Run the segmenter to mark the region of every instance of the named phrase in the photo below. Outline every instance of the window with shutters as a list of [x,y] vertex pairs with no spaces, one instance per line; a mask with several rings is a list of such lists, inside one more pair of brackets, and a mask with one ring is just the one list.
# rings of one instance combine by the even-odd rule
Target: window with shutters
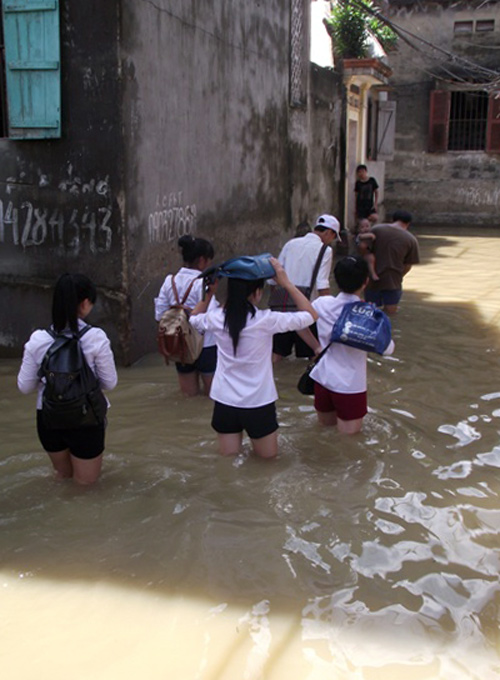
[[431,92],[430,109],[429,142],[429,151],[434,152],[457,151],[486,151],[492,153],[500,153],[500,97],[495,93],[491,94],[480,90],[468,91],[461,90],[455,91],[436,90]]
[[370,98],[367,104],[367,115],[366,158],[370,160],[388,161],[393,159],[394,155],[396,112],[396,102],[391,100],[373,100]]
[[30,139],[57,138],[61,136],[61,113],[59,9],[59,0],[0,0],[1,8],[1,33],[0,96],[0,135],[14,139]]

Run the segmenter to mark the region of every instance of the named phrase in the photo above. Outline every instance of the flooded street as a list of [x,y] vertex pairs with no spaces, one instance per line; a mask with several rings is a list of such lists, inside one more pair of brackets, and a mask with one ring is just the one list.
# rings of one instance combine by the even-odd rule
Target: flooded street
[[56,483],[37,439],[34,420],[35,398],[18,394],[15,383],[19,360],[2,360],[0,487],[0,668],[3,680],[283,680],[492,680],[500,677],[499,626],[500,430],[500,292],[497,277],[500,240],[490,232],[483,236],[419,234],[422,262],[407,276],[401,312],[392,324],[396,348],[394,356],[369,358],[369,411],[361,434],[350,439],[317,426],[311,397],[301,396],[294,386],[305,364],[289,360],[276,367],[281,453],[276,461],[256,460],[248,447],[234,460],[219,457],[210,424],[211,402],[205,398],[185,399],[178,392],[174,368],[166,369],[160,356],[149,355],[133,367],[119,370],[119,387],[109,396],[112,404],[102,480],[94,488],[81,490],[70,483]]

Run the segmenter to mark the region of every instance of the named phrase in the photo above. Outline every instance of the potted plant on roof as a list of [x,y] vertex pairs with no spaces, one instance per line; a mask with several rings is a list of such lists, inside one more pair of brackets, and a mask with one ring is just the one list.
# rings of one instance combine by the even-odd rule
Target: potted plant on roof
[[361,0],[337,0],[331,3],[331,12],[329,17],[325,19],[325,25],[332,40],[334,58],[341,59],[362,59],[370,56],[371,46],[376,39],[384,50],[388,51],[394,48],[397,41],[397,35],[388,24],[378,18],[373,3],[369,0],[365,2]]

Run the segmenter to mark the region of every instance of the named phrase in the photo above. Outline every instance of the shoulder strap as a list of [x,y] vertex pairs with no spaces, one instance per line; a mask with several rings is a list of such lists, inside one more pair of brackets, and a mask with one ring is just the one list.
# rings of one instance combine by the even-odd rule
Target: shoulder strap
[[198,277],[193,278],[190,283],[183,297],[180,301],[177,287],[175,283],[175,278],[172,274],[171,286],[172,284],[172,290],[174,294],[176,306],[184,306],[194,284]]
[[178,291],[175,283],[175,279],[174,275],[172,275],[171,286],[172,284],[172,289],[174,294],[176,305],[180,305],[181,304],[179,298]]
[[322,260],[328,246],[325,244],[323,244],[321,249],[316,260],[311,279],[310,288],[311,294],[314,287]]
[[184,305],[194,284],[197,279],[197,277],[196,277],[191,280],[191,281],[183,297],[181,304]]
[[78,332],[77,337],[80,340],[84,334],[88,332],[92,327],[90,324],[88,324]]
[[316,356],[312,363],[313,363],[314,367],[326,353],[332,343],[332,341],[330,341],[327,345],[320,353],[320,354]]

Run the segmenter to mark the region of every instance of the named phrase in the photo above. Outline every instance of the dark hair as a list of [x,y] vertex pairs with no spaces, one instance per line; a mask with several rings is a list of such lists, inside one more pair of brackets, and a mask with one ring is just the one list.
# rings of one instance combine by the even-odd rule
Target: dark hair
[[240,334],[246,325],[248,315],[255,316],[255,307],[249,302],[248,297],[257,290],[263,288],[265,283],[265,279],[247,280],[236,278],[228,278],[227,300],[224,306],[225,316],[224,326],[228,331],[233,343],[234,355],[236,355],[237,347]]
[[412,221],[412,215],[408,211],[402,210],[398,210],[394,212],[392,217],[394,222],[395,221],[400,221],[406,224],[410,224]]
[[61,276],[56,283],[54,290],[52,308],[52,320],[54,329],[57,333],[68,327],[74,333],[78,332],[78,307],[80,303],[87,299],[94,305],[97,295],[96,287],[89,278],[81,274],[70,274],[66,273]]
[[295,237],[302,237],[307,234],[311,232],[311,228],[308,221],[304,220],[299,223],[296,228],[295,233]]
[[190,235],[184,235],[178,239],[178,245],[181,251],[184,264],[196,265],[200,257],[212,260],[214,257],[214,249],[211,243],[207,240],[203,238],[196,238]]
[[361,170],[367,170],[367,166],[364,164],[359,164],[356,168],[356,173]]
[[334,270],[334,276],[337,284],[340,290],[347,293],[353,293],[362,287],[369,275],[368,264],[361,256],[347,256],[338,261]]

